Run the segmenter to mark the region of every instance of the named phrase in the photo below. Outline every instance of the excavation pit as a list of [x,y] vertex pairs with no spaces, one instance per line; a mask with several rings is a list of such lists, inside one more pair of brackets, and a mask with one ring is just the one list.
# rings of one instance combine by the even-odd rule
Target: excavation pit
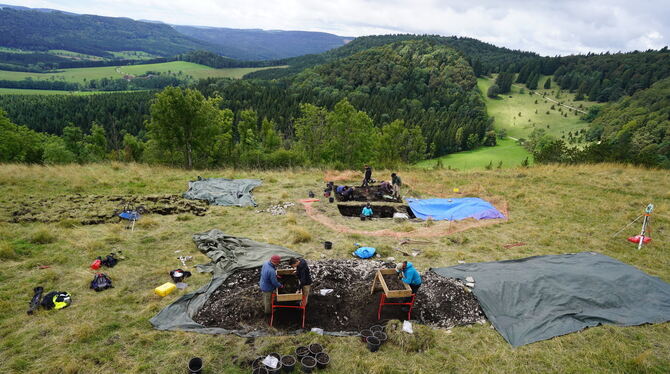
[[[396,205],[390,204],[370,204],[373,211],[372,218],[393,218],[395,213],[401,213],[406,214],[411,219],[415,217],[409,206],[397,204]],[[342,216],[351,217],[360,217],[362,210],[365,206],[365,204],[337,204],[338,211]]]

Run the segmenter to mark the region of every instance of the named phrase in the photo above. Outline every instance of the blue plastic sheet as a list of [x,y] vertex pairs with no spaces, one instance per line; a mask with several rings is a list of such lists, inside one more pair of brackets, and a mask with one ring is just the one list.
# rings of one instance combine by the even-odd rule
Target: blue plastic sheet
[[480,198],[475,198],[469,197],[467,198],[460,198],[444,199],[440,198],[428,199],[407,199],[409,206],[416,217],[425,220],[429,219],[436,220],[460,220],[468,218],[481,219],[492,219],[505,218],[505,216],[501,213],[490,203]]
[[354,255],[358,256],[360,258],[365,259],[374,256],[376,249],[371,247],[359,247],[354,253]]

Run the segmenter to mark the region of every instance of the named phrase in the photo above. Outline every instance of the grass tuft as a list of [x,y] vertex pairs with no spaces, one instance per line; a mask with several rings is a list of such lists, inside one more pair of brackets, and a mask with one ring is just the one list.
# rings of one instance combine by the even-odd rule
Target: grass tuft
[[304,243],[312,241],[312,234],[303,227],[295,226],[290,226],[289,231],[291,238],[292,244]]
[[45,228],[39,228],[34,231],[31,235],[29,239],[30,243],[37,244],[49,244],[54,242],[58,240],[57,234],[52,230]]
[[18,257],[17,253],[15,251],[13,246],[9,241],[3,240],[4,241],[0,241],[0,259],[5,260],[13,259],[17,259]]
[[387,325],[386,331],[389,342],[398,346],[405,352],[423,352],[429,349],[435,345],[437,333],[433,328],[417,324],[412,324],[413,333],[411,334],[403,331],[402,329],[403,323],[398,320],[391,320]]

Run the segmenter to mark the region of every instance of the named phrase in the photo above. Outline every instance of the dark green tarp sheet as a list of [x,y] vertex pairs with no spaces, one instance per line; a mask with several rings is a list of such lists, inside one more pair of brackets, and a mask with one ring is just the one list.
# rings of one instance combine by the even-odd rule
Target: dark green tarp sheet
[[262,182],[256,179],[237,179],[233,180],[224,178],[201,178],[195,181],[190,181],[188,191],[184,193],[183,197],[187,199],[200,200],[204,200],[213,205],[230,206],[257,206],[251,193],[254,188],[260,186]]
[[463,264],[451,267],[432,269],[439,275],[465,280],[467,276],[475,279],[473,291],[487,317],[502,336],[515,347],[574,332],[601,324],[628,326],[670,321],[670,284],[608,256],[593,252],[570,254],[539,256],[507,261]]
[[212,293],[236,270],[259,267],[273,255],[280,255],[285,262],[291,257],[301,257],[300,254],[284,247],[258,242],[245,238],[240,238],[228,235],[217,229],[193,235],[193,239],[198,249],[213,261],[209,264],[196,266],[199,271],[213,273],[213,277],[210,283],[191,293],[181,297],[158,313],[150,321],[155,328],[161,330],[178,330],[214,334],[235,334],[247,337],[267,335],[267,332],[255,331],[238,331],[201,325],[191,318],[201,308]]

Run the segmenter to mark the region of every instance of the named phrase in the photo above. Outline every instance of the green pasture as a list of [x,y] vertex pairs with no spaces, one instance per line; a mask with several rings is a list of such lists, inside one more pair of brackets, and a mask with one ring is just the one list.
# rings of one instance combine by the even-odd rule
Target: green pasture
[[[548,134],[558,137],[586,128],[589,124],[579,118],[582,114],[560,106],[538,95],[529,94],[529,90],[523,87],[524,93],[520,93],[522,85],[513,85],[511,93],[505,94],[493,99],[486,96],[487,89],[494,83],[494,79],[484,78],[478,78],[478,86],[484,97],[489,115],[495,118],[494,127],[506,129],[508,135],[514,138],[527,138],[532,131],[537,128],[545,129]],[[592,103],[583,101],[574,103],[574,94],[563,92],[560,97],[556,98],[557,88],[548,90],[537,90],[538,93],[546,92],[549,98],[577,107],[582,104],[584,112]],[[540,79],[540,86],[544,84],[546,77]],[[567,117],[563,114],[567,113]]]
[[415,165],[422,168],[434,168],[440,162],[442,167],[461,170],[476,169],[482,169],[486,167],[491,163],[494,170],[500,164],[501,168],[519,167],[524,160],[528,158],[529,163],[532,163],[532,155],[521,146],[520,146],[513,140],[508,138],[506,139],[498,139],[496,147],[487,147],[483,146],[473,150],[460,152],[433,159],[422,161]]
[[190,76],[196,79],[212,77],[240,78],[244,75],[254,71],[265,69],[266,68],[235,68],[217,69],[202,65],[189,62],[178,61],[164,63],[118,66],[63,69],[57,72],[51,73],[39,73],[8,71],[4,71],[0,70],[0,80],[22,80],[28,78],[36,80],[56,80],[82,83],[95,79],[109,78],[114,79],[122,78],[125,74],[134,75],[140,75],[151,71],[156,72],[171,72],[177,74],[181,73],[186,76]]

